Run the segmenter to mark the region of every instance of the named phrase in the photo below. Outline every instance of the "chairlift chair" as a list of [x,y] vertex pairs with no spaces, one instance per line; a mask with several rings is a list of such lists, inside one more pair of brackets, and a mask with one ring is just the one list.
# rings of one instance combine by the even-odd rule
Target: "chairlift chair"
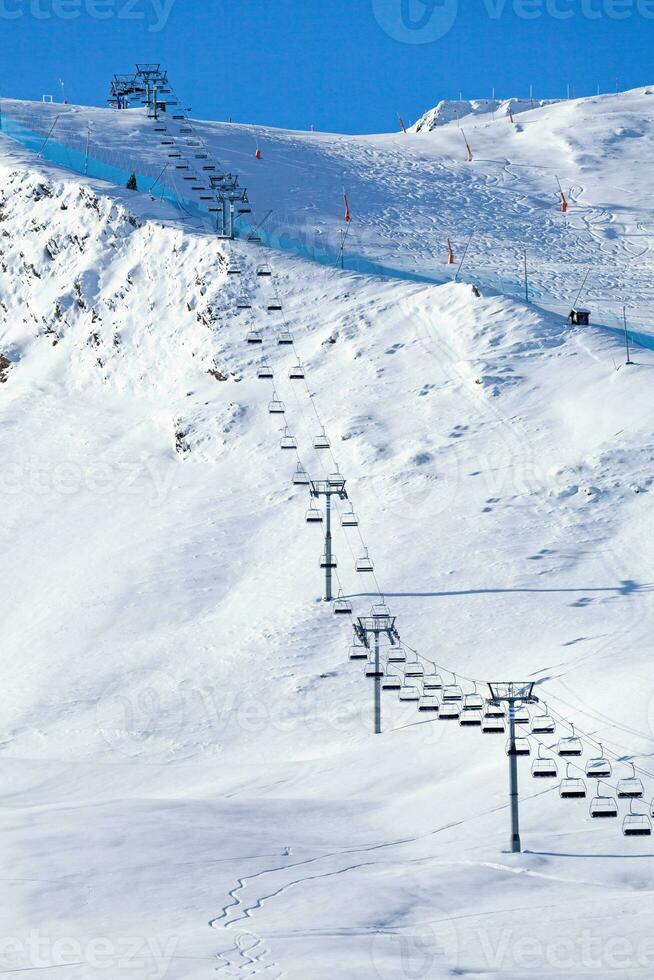
[[634,813],[632,800],[629,813],[623,819],[622,831],[624,836],[651,836],[652,832],[652,822],[648,815],[641,813]]
[[484,705],[484,701],[481,695],[474,693],[465,695],[463,701],[463,711],[475,711],[482,712]]
[[532,777],[540,779],[547,778],[558,778],[558,767],[555,759],[551,757],[544,757],[542,754],[542,746],[539,744],[538,755],[533,761],[531,771]]
[[283,402],[276,397],[274,397],[269,404],[268,408],[269,414],[275,415],[276,414],[285,414],[285,407]]
[[251,304],[248,300],[244,299],[238,299],[236,305],[238,310],[246,310],[252,308]]
[[390,675],[386,675],[382,682],[382,690],[388,690],[401,691],[402,685],[400,678],[395,676]]
[[583,749],[581,741],[575,734],[574,726],[571,726],[572,730],[572,735],[559,739],[557,746],[557,752],[560,757],[578,757],[582,755]]
[[371,604],[371,614],[372,618],[377,620],[386,619],[391,616],[389,606],[383,601]]
[[439,712],[439,720],[446,721],[460,721],[461,709],[459,704],[453,702],[447,703],[443,702],[440,707]]
[[515,706],[514,717],[515,724],[522,725],[522,726],[530,724],[530,714],[527,708],[523,705]]
[[272,368],[269,364],[264,362],[265,363],[261,364],[257,371],[257,378],[264,380],[269,380],[274,377],[274,373]]
[[504,716],[499,717],[495,716],[489,716],[486,712],[483,717],[481,729],[482,734],[504,734],[506,730],[505,720]]
[[333,612],[337,615],[351,615],[352,611],[352,605],[350,601],[344,597],[342,590],[339,590],[338,596],[334,602]]
[[529,740],[523,737],[516,737],[514,741],[514,749],[512,747],[510,738],[507,742],[506,747],[506,754],[509,756],[527,756],[531,755],[531,750]]
[[293,476],[292,481],[295,486],[309,486],[311,481],[307,472],[299,462],[297,468]]
[[389,651],[388,656],[389,663],[406,663],[406,650],[400,645],[397,646],[392,646]]
[[272,271],[268,268],[264,266],[260,266],[257,270],[257,276],[262,277],[269,277],[272,275]]
[[417,688],[406,685],[402,685],[399,695],[399,700],[402,701],[419,702],[420,698],[420,694]]
[[368,649],[364,646],[357,644],[353,644],[350,648],[349,659],[353,661],[360,660],[368,660]]
[[443,686],[442,695],[444,702],[454,702],[462,705],[463,701],[463,692],[460,686],[456,682],[456,677],[454,677],[454,683]]
[[432,695],[423,695],[419,701],[418,710],[421,712],[428,712],[435,713],[439,711],[440,706],[440,702],[438,698]]
[[272,302],[267,305],[267,310],[271,312],[276,311],[282,311],[282,305],[277,300]]
[[598,757],[590,759],[586,764],[585,773],[587,778],[605,779],[610,778],[612,771],[611,761],[604,757],[603,748],[600,743],[600,753]]
[[464,707],[460,716],[459,723],[461,727],[476,727],[481,728],[483,721],[482,711],[478,710],[466,708]]
[[375,663],[369,663],[365,669],[365,676],[371,678],[383,678],[384,674],[383,669],[380,664],[379,670]]
[[260,331],[253,330],[248,332],[246,336],[246,343],[251,344],[249,345],[262,344],[263,342],[263,337]]
[[305,380],[305,372],[303,366],[299,363],[291,367],[289,371],[289,380]]
[[305,516],[306,523],[323,524],[323,515],[322,511],[318,509],[315,505],[311,504],[309,508],[306,512],[306,518]]
[[418,677],[423,678],[424,672],[422,665],[416,662],[412,662],[407,664],[406,665],[404,671],[406,677]]
[[350,510],[343,513],[341,517],[341,525],[344,527],[355,527],[359,525],[359,521],[357,516],[351,508]]
[[322,433],[318,436],[314,438],[314,449],[319,450],[328,450],[330,447],[330,443],[324,429],[323,429]]
[[280,441],[280,448],[283,450],[296,450],[298,446],[297,439],[290,434],[288,427],[285,427],[283,436]]
[[490,719],[505,719],[506,715],[505,707],[502,704],[485,701],[484,717]]
[[544,705],[542,711],[532,717],[530,729],[532,734],[553,734],[555,731],[555,724],[554,720],[548,713],[546,705]]
[[367,548],[364,554],[365,555],[356,560],[355,571],[362,573],[372,573],[374,570],[374,565],[368,554]]
[[322,554],[320,560],[320,569],[326,569],[330,568],[333,569],[337,567],[337,560],[334,555],[328,556],[326,554]]
[[425,675],[423,685],[425,691],[441,691],[443,686],[442,679],[437,673]]
[[278,346],[287,346],[293,344],[293,339],[292,334],[288,331],[283,331],[278,334],[277,339]]
[[644,793],[644,789],[642,781],[636,777],[634,763],[630,763],[632,770],[632,776],[627,778],[623,778],[618,781],[617,788],[617,795],[619,799],[639,799],[643,797]]
[[598,790],[597,794],[591,801],[589,810],[591,818],[598,819],[616,818],[618,815],[618,804],[615,798],[610,795],[603,795],[601,792],[601,783],[598,783]]
[[570,763],[566,768],[566,776],[561,781],[559,789],[559,794],[561,799],[575,799],[586,798],[587,794],[586,784],[584,780],[580,778],[575,778],[570,776]]

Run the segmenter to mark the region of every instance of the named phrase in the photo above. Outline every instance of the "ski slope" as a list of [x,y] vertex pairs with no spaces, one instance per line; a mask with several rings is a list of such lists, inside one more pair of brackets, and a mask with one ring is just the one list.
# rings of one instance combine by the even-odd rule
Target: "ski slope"
[[[487,679],[531,679],[560,723],[575,722],[589,758],[602,745],[622,777],[633,759],[652,795],[652,487],[651,350],[638,346],[628,367],[609,314],[625,302],[645,341],[649,325],[650,98],[640,91],[521,113],[517,126],[479,116],[468,132],[476,160],[465,165],[456,122],[427,133],[353,138],[198,123],[226,166],[238,169],[259,215],[274,207],[273,233],[286,232],[282,250],[221,241],[167,203],[74,174],[0,139],[1,353],[11,362],[0,390],[5,788],[2,829],[7,850],[0,972],[127,980],[262,976],[310,980],[326,978],[652,976],[652,839],[624,839],[615,821],[591,821],[586,801],[563,801],[521,761],[523,855],[509,855],[506,742],[422,714],[390,692],[383,694],[384,734],[372,736],[372,683],[348,657],[352,628],[321,601],[321,532],[303,523],[308,493],[290,482],[298,459],[278,448],[284,424],[297,437],[302,464],[316,477],[341,467],[363,535],[335,527],[339,584],[362,616],[382,588],[406,644],[456,676],[467,692]],[[159,151],[139,114],[74,108],[68,120],[134,158]],[[343,185],[355,215],[348,247],[399,275],[382,279],[309,261],[314,240],[338,250]],[[574,298],[590,268],[584,299],[602,326],[572,329],[556,307]],[[465,281],[450,282],[443,240],[450,235],[457,248],[474,229]],[[309,391],[288,380],[294,350],[275,346],[276,331],[292,330]],[[273,386],[255,376],[264,356],[275,367],[275,390],[287,407],[282,424],[267,412]],[[528,247],[537,304],[517,300],[523,247]],[[554,174],[574,188],[567,220],[556,209]],[[353,571],[365,543],[375,561],[376,579]],[[311,449],[322,422],[332,441],[332,455]],[[264,331],[263,352],[243,342],[252,326]],[[271,283],[255,274],[265,260],[274,272]],[[266,310],[276,289],[284,315]],[[236,310],[245,288],[254,308]]]

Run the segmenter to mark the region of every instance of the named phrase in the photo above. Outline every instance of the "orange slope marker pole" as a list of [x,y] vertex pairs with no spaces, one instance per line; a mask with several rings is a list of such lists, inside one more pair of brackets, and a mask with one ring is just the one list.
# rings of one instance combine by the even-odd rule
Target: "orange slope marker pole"
[[402,117],[399,113],[397,113],[397,117],[398,119],[403,132],[406,135],[407,131],[404,121]]
[[452,247],[450,238],[447,239],[448,251],[448,265],[455,265],[455,254]]
[[568,202],[565,194],[562,188],[559,178],[557,176],[557,182],[561,199],[561,212],[565,214],[568,210]]

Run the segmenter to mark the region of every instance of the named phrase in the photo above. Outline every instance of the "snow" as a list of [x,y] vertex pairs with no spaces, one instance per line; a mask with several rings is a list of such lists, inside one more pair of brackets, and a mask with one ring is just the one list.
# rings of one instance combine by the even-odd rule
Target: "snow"
[[[652,351],[637,345],[627,368],[616,318],[624,301],[645,345],[652,311],[649,214],[652,111],[645,89],[631,93],[525,110],[517,126],[481,115],[466,130],[476,158],[466,165],[456,121],[424,133],[355,137],[256,130],[264,160],[255,161],[252,128],[198,123],[226,166],[238,170],[259,215],[274,207],[269,229],[283,249],[219,242],[200,220],[182,220],[173,204],[74,174],[3,137],[0,148],[1,353],[11,361],[1,393],[5,805],[1,824],[7,852],[0,969],[89,978],[193,980],[210,975],[322,978],[652,976],[650,839],[624,839],[614,821],[590,821],[586,800],[564,802],[520,761],[523,855],[510,855],[505,742],[425,716],[390,692],[383,696],[384,734],[372,736],[372,689],[359,664],[348,661],[351,628],[321,602],[321,533],[303,523],[308,494],[290,483],[297,458],[279,451],[280,423],[266,412],[272,384],[256,380],[256,366],[268,358],[306,469],[319,477],[339,462],[363,533],[334,528],[339,582],[361,616],[375,598],[375,580],[353,571],[364,541],[404,641],[473,689],[470,679],[532,679],[552,712],[602,744],[619,775],[629,775],[628,759],[649,774],[654,714],[649,676],[652,621]],[[68,125],[94,123],[96,143],[157,161],[144,117],[73,107]],[[328,266],[339,242],[343,183],[353,208],[352,252],[399,275],[382,279]],[[285,321],[308,374],[308,391],[287,379],[295,354],[273,341]],[[451,234],[457,253],[475,229],[461,282],[451,282],[443,242]],[[265,311],[273,287],[255,276],[262,259],[271,261],[284,316]],[[566,316],[590,268],[580,301],[592,310],[591,327],[571,327]],[[527,246],[536,303],[520,302],[520,261]],[[555,175],[574,189],[567,217],[557,212]],[[311,449],[321,419],[331,437],[334,458]],[[251,324],[265,332],[264,352],[243,343]],[[308,261],[311,246],[324,237],[323,265]],[[235,311],[243,287],[251,293],[253,311]]]

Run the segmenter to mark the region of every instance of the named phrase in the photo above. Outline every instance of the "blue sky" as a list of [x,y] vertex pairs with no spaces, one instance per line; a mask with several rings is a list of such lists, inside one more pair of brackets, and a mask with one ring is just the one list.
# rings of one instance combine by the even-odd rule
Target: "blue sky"
[[113,71],[128,71],[136,61],[161,61],[169,70],[173,84],[197,116],[304,129],[313,124],[317,129],[345,132],[380,132],[395,129],[397,111],[409,122],[442,98],[477,97],[527,95],[532,84],[535,97],[561,97],[570,83],[578,96],[632,87],[654,81],[650,70],[654,23],[654,0],[45,0],[0,0],[0,94],[7,97],[40,98],[43,93],[60,94],[59,79],[63,77],[69,102],[103,105]]

